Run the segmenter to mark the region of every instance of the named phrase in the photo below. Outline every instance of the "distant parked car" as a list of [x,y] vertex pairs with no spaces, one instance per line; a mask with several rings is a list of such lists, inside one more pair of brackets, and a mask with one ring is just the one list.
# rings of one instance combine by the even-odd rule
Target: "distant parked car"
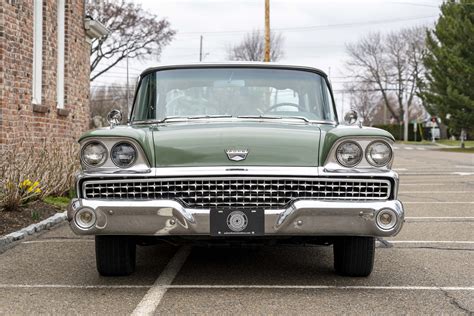
[[109,276],[130,274],[134,271],[136,245],[161,241],[215,243],[280,243],[334,245],[334,268],[338,274],[353,276],[368,276],[374,267],[375,237],[395,236],[400,230],[404,220],[403,205],[397,200],[398,176],[391,168],[393,160],[392,146],[394,139],[390,133],[379,129],[363,127],[359,124],[356,113],[350,112],[345,116],[346,126],[337,116],[330,84],[325,73],[315,68],[264,63],[225,63],[166,66],[147,69],[141,74],[129,121],[126,125],[117,125],[121,120],[120,111],[112,111],[109,117],[110,127],[91,131],[80,137],[82,170],[77,179],[78,197],[72,201],[67,216],[74,232],[81,235],[95,235],[97,267],[100,274]]

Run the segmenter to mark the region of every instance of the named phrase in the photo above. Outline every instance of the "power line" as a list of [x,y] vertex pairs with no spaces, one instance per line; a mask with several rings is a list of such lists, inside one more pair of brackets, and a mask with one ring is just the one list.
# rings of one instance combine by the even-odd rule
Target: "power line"
[[427,7],[440,8],[438,7],[442,4],[436,5],[422,3],[404,2],[389,1],[388,3],[398,4],[405,5],[418,6]]
[[[403,18],[392,19],[378,20],[367,21],[353,22],[334,24],[317,25],[309,26],[288,27],[284,28],[273,28],[274,30],[281,31],[309,31],[321,29],[331,28],[335,28],[359,26],[371,25],[376,24],[382,24],[414,20],[418,20],[432,18],[434,18],[438,16],[423,16]],[[179,32],[178,30],[178,35],[190,35],[201,34],[201,33],[210,35],[217,34],[247,33],[253,30],[233,30],[231,31],[207,31]]]

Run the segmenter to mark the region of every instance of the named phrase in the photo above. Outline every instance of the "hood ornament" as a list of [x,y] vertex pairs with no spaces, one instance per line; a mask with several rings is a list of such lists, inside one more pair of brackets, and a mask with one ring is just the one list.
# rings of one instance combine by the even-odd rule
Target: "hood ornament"
[[248,150],[244,150],[228,149],[225,151],[229,160],[236,161],[241,161],[246,159],[248,154]]

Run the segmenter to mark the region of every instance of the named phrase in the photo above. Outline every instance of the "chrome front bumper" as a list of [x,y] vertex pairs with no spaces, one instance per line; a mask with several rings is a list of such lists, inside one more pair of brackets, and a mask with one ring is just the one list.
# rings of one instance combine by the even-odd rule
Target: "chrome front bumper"
[[[170,200],[136,201],[113,201],[85,199],[74,199],[68,209],[68,217],[72,230],[78,235],[133,235],[156,236],[172,235],[179,236],[199,235],[210,236],[210,209],[190,209],[183,207],[180,203]],[[298,200],[285,209],[265,209],[265,235],[272,236],[377,236],[395,236],[400,230],[404,221],[404,211],[402,203],[398,200],[378,201],[336,201]],[[396,224],[392,229],[386,230],[380,228],[376,222],[377,213],[383,209],[390,209],[396,214],[397,220]],[[82,209],[90,209],[97,215],[95,225],[88,229],[84,229],[77,225],[75,218],[76,213]]]

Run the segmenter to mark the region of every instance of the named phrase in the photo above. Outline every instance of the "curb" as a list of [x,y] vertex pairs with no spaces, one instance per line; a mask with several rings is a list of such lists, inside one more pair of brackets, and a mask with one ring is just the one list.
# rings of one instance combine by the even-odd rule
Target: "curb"
[[6,235],[0,238],[0,249],[16,241],[23,239],[27,236],[32,235],[43,230],[49,229],[54,226],[58,225],[60,223],[64,222],[67,218],[67,212],[66,211],[54,214],[48,218],[35,224],[32,224],[26,227],[12,233]]

